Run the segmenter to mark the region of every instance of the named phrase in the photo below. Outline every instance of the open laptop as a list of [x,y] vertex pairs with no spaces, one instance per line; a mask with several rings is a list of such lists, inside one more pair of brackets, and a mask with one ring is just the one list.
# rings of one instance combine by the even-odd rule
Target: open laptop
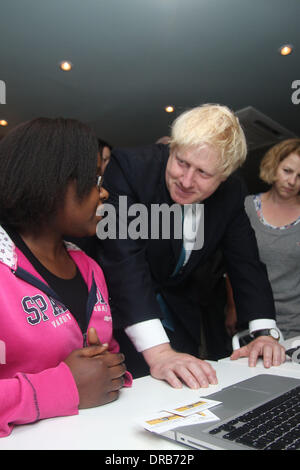
[[167,438],[196,449],[233,450],[293,450],[300,449],[300,379],[262,374],[227,387],[206,397],[223,403],[216,406],[211,411],[221,419],[217,421],[180,427],[160,434]]

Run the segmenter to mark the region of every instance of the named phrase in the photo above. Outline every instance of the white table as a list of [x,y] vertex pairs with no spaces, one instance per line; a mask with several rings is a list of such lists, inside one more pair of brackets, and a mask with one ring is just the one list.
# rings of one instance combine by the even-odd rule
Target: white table
[[149,376],[134,380],[132,388],[122,390],[117,401],[100,407],[86,410],[80,410],[79,415],[75,416],[49,419],[32,424],[16,426],[10,436],[0,439],[0,450],[9,449],[15,450],[32,449],[50,450],[77,449],[88,450],[92,449],[119,450],[176,450],[181,452],[187,448],[162,438],[143,429],[138,422],[139,418],[143,418],[154,412],[159,411],[167,404],[192,398],[193,399],[213,393],[228,385],[262,373],[288,376],[292,376],[300,379],[300,365],[288,362],[278,367],[265,369],[260,360],[255,368],[249,368],[246,359],[235,361],[224,359],[218,362],[211,362],[217,373],[219,384],[211,386],[207,389],[191,390],[185,387],[180,390],[174,389],[164,382],[156,380]]

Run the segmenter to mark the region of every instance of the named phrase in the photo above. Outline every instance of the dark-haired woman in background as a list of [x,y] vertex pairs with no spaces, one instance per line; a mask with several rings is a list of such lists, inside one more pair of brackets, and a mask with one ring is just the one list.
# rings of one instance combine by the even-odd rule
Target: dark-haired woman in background
[[103,175],[106,168],[110,160],[111,154],[112,146],[105,141],[99,138],[98,137],[99,155],[100,153],[101,163],[101,168],[100,166],[101,175]]
[[40,118],[21,125],[10,132],[0,143],[0,400],[0,436],[8,435],[15,424],[22,424],[49,417],[77,414],[78,409],[101,405],[117,398],[120,387],[131,384],[131,376],[126,371],[123,355],[119,353],[119,346],[112,336],[112,323],[106,284],[101,270],[95,262],[75,246],[64,242],[64,236],[77,237],[94,235],[99,218],[96,213],[98,207],[107,196],[100,186],[97,138],[87,126],[74,120]]

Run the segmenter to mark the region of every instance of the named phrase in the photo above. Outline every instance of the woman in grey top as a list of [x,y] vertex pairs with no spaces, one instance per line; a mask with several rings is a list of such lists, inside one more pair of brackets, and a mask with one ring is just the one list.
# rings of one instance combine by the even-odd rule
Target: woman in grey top
[[300,335],[300,139],[290,139],[277,144],[268,151],[262,160],[260,167],[260,178],[271,186],[268,192],[248,196],[245,201],[245,208],[252,226],[255,231],[261,260],[265,263],[273,292],[277,316],[277,324],[285,339]]

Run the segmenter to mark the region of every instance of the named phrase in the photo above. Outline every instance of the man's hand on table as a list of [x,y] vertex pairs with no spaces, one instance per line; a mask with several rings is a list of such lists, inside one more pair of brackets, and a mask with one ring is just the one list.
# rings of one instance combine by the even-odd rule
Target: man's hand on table
[[269,336],[261,336],[252,341],[247,345],[235,350],[231,356],[231,360],[236,360],[242,357],[247,357],[250,359],[248,361],[249,367],[255,367],[258,357],[263,357],[263,363],[266,368],[270,368],[272,366],[278,366],[284,362],[285,362],[285,348],[279,344],[277,340],[274,339]]
[[215,371],[210,364],[191,355],[174,351],[168,343],[165,343],[148,349],[143,352],[144,357],[150,368],[151,375],[155,378],[165,380],[174,388],[181,388],[183,383],[192,389],[196,389],[202,387],[207,387],[211,384],[218,384]]

